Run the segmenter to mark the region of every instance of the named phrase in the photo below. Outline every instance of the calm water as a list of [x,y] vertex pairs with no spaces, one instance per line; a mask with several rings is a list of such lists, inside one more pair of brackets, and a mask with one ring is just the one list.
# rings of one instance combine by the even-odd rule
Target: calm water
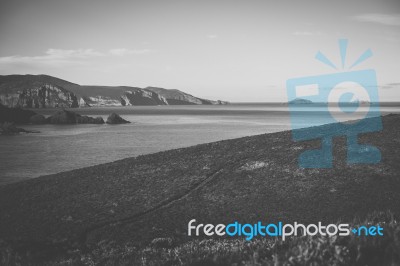
[[[227,139],[285,130],[290,129],[287,107],[282,105],[252,104],[235,104],[226,106],[162,106],[140,107],[112,107],[77,109],[72,111],[82,114],[93,116],[101,116],[105,119],[111,112],[115,112],[133,123],[122,125],[58,125],[22,126],[26,129],[40,131],[40,133],[0,137],[0,185],[40,176],[113,161],[124,158],[203,143]],[[383,112],[399,112],[399,107],[385,107]],[[51,115],[55,110],[34,110],[45,115]],[[318,108],[309,114],[318,116]]]

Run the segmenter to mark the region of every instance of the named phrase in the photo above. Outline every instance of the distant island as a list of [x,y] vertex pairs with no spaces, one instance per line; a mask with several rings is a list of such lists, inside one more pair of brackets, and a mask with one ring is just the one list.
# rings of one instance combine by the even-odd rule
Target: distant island
[[12,107],[35,108],[70,108],[87,107],[116,106],[171,105],[215,105],[228,104],[228,102],[219,100],[211,100],[199,98],[175,89],[170,90],[156,87],[150,87],[142,88],[126,86],[93,86],[79,85],[71,82],[47,75],[4,75],[0,77],[0,102],[5,106]]
[[314,103],[310,100],[308,100],[300,98],[297,98],[293,100],[288,102],[288,104],[311,104]]
[[[337,103],[333,102],[313,102],[313,101],[301,98],[295,98],[295,99],[288,102],[287,104],[290,105],[319,105],[317,106],[324,105],[337,105]],[[342,106],[359,106],[377,105],[378,103],[371,102],[362,100],[360,101],[356,100],[358,101],[344,102],[343,102],[338,103]]]

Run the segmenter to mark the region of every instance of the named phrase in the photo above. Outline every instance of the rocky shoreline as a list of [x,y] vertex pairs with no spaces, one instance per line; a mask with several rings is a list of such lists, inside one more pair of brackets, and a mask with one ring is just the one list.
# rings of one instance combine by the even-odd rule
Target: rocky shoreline
[[26,130],[22,128],[16,127],[14,123],[4,122],[5,123],[0,123],[0,135],[6,135],[10,136],[11,135],[15,135],[23,133],[39,133],[41,132],[37,131]]
[[116,113],[111,113],[105,121],[102,117],[92,117],[83,115],[70,111],[64,109],[56,111],[54,114],[46,118],[45,116],[37,113],[30,110],[26,110],[21,108],[11,108],[4,106],[0,104],[0,129],[1,135],[14,135],[20,133],[37,133],[36,131],[34,132],[26,130],[22,128],[18,128],[14,125],[17,124],[19,125],[30,124],[40,125],[47,124],[105,124],[105,123],[114,125],[117,124],[121,124],[132,123],[122,118]]

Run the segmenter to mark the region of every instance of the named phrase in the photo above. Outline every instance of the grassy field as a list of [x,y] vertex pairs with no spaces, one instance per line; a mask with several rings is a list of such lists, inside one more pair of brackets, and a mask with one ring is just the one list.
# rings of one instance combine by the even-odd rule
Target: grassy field
[[[51,264],[57,261],[67,263],[82,261],[89,265],[95,262],[103,265],[127,257],[126,264],[139,258],[142,265],[158,265],[162,261],[168,265],[198,263],[205,259],[216,264],[247,263],[253,265],[273,263],[278,259],[289,261],[294,254],[305,252],[301,247],[305,245],[309,251],[332,253],[337,245],[331,241],[344,241],[344,245],[337,247],[349,250],[349,255],[339,255],[345,260],[356,263],[357,240],[306,238],[293,239],[284,243],[261,239],[257,239],[248,243],[240,239],[208,240],[195,240],[187,236],[187,222],[193,218],[202,223],[229,223],[236,220],[245,223],[260,221],[277,222],[334,223],[340,220],[350,222],[356,217],[364,219],[376,211],[390,211],[394,215],[400,215],[400,115],[383,116],[384,131],[362,135],[359,142],[376,145],[382,152],[382,162],[375,165],[347,165],[345,138],[339,138],[334,141],[334,167],[330,169],[302,169],[298,167],[297,158],[302,151],[319,145],[318,141],[292,143],[290,131],[274,133],[223,141],[152,154],[38,178],[0,187],[0,261],[6,262],[16,260],[41,265],[47,262]],[[394,224],[392,236],[385,245],[398,245],[399,227]],[[163,249],[155,247],[157,241],[171,245]],[[362,245],[382,245],[365,239]],[[196,253],[193,257],[183,255],[192,251]],[[294,261],[293,265],[306,263]]]
[[370,236],[359,237],[353,235],[342,237],[311,236],[303,237],[292,237],[284,241],[273,238],[258,238],[248,242],[242,238],[238,239],[211,239],[193,240],[183,243],[176,242],[173,238],[156,238],[147,246],[139,249],[128,243],[121,247],[116,248],[111,245],[104,243],[90,253],[85,255],[77,254],[72,258],[52,262],[51,265],[154,265],[246,265],[250,266],[275,265],[400,265],[400,225],[397,218],[390,212],[375,212],[370,215],[362,222],[354,220],[351,225],[380,224],[385,230],[384,236],[378,238]]

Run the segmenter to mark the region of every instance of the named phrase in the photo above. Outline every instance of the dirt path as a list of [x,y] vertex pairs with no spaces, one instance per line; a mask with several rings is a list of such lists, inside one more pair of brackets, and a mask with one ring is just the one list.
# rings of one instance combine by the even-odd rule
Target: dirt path
[[186,193],[173,197],[159,203],[155,206],[144,211],[134,214],[130,216],[119,219],[98,224],[88,228],[83,232],[79,238],[79,242],[82,247],[86,246],[89,235],[93,232],[100,229],[105,228],[109,226],[122,225],[135,222],[145,215],[152,213],[166,207],[170,206],[180,200],[187,198],[190,194],[199,189],[203,187],[212,180],[226,168],[222,168],[216,171],[215,171],[207,176],[201,181],[188,190]]

